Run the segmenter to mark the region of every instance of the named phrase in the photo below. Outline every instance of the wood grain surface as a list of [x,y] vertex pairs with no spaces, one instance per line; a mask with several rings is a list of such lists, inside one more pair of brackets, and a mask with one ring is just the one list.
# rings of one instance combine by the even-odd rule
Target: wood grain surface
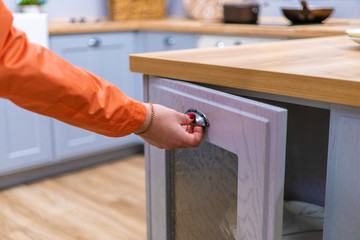
[[0,192],[0,240],[26,240],[30,239],[45,240],[97,240],[101,239],[116,240],[146,240],[145,191],[145,166],[143,154],[135,156],[89,169],[11,188]]
[[345,30],[355,28],[360,28],[360,20],[350,19],[338,19],[332,18],[328,20],[323,24],[299,25],[292,25],[284,18],[264,17],[259,20],[259,25],[249,24],[225,24],[221,22],[203,22],[185,18],[168,18],[157,20],[135,20],[113,21],[102,21],[95,23],[70,23],[66,21],[58,21],[54,20],[49,22],[49,33],[52,35],[82,33],[103,32],[122,31],[156,31],[175,32],[213,34],[246,35],[253,36],[267,36],[297,38],[319,37],[341,35],[345,35]]
[[130,55],[130,70],[150,75],[217,85],[301,98],[356,106],[360,106],[360,70],[359,66],[360,52],[360,46],[344,36],[295,40],[221,48],[216,48],[185,50]]

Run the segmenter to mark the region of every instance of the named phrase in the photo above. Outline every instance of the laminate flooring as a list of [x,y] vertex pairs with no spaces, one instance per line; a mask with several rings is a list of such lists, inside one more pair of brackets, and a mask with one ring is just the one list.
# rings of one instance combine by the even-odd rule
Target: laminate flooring
[[0,240],[90,240],[146,240],[145,164],[143,155],[135,155],[128,158],[75,172],[66,174],[11,188],[0,191]]

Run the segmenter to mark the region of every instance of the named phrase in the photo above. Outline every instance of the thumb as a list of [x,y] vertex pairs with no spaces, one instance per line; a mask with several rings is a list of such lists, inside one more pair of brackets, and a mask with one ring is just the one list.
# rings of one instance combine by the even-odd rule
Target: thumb
[[192,116],[191,114],[187,114],[179,113],[178,116],[179,123],[182,125],[189,125],[192,121],[193,123],[193,121],[195,117],[192,113]]

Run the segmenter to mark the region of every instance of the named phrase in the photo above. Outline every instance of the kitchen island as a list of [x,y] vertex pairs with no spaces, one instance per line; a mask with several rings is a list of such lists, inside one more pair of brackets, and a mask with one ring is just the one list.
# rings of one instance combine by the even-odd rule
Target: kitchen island
[[[130,55],[130,67],[132,71],[145,74],[145,94],[147,100],[173,107],[179,111],[184,111],[188,108],[197,108],[205,113],[209,118],[210,126],[206,131],[204,141],[225,149],[230,153],[221,153],[233,159],[238,157],[237,164],[232,166],[238,166],[235,185],[237,203],[235,223],[231,224],[228,212],[234,207],[229,201],[229,206],[221,216],[228,222],[227,232],[233,232],[228,239],[248,239],[269,240],[280,239],[281,235],[284,176],[296,175],[302,169],[290,167],[298,156],[323,156],[325,176],[324,187],[325,222],[323,239],[338,239],[357,240],[360,235],[360,211],[358,207],[360,200],[360,112],[360,70],[358,66],[360,57],[360,46],[344,36],[340,36],[239,46],[220,49],[214,48],[140,54]],[[179,209],[186,210],[176,198],[180,198],[184,201],[192,197],[181,198],[181,194],[187,193],[179,187],[185,172],[177,173],[184,152],[160,150],[147,146],[147,180],[149,239],[181,239],[183,219]],[[290,183],[292,188],[300,188],[303,184],[308,190],[320,183],[315,169],[313,175],[305,173],[302,184]],[[314,190],[291,196],[292,200],[310,199],[312,203],[322,197]],[[317,170],[319,161],[314,157],[310,162]],[[214,173],[211,178],[215,178],[217,174],[225,177],[222,170]],[[201,167],[197,166],[191,176],[195,177]],[[309,117],[303,121],[297,121],[303,114]],[[309,164],[309,159],[303,158],[304,165]],[[206,145],[203,151],[210,153]],[[204,161],[196,158],[191,162]],[[297,147],[305,146],[300,152]],[[215,231],[208,231],[215,234],[222,231]],[[207,188],[206,184],[197,189]],[[318,143],[313,139],[320,139]],[[307,132],[306,136],[300,134]]]

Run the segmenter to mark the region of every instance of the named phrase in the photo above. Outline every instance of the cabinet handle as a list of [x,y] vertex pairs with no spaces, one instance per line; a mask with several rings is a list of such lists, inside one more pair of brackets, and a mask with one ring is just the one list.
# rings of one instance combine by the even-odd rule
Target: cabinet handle
[[191,108],[186,111],[185,114],[189,115],[190,118],[194,119],[192,123],[190,124],[196,126],[200,126],[204,128],[210,126],[209,121],[205,114],[199,110]]
[[165,45],[170,46],[174,46],[176,44],[176,40],[175,37],[171,36],[167,37],[164,39],[164,41]]
[[101,42],[100,39],[96,38],[90,38],[88,41],[88,46],[91,47],[97,47],[99,46]]
[[224,48],[225,47],[225,43],[223,41],[219,41],[214,45],[219,48]]
[[242,45],[243,43],[239,40],[238,40],[234,42],[234,45]]

